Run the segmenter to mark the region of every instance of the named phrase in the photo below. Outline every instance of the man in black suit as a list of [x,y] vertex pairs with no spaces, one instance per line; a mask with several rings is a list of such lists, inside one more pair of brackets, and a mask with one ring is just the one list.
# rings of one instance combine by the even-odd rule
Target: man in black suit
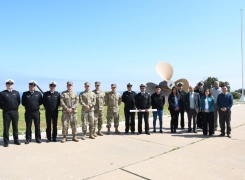
[[[197,88],[194,92],[198,93],[200,97],[201,100],[201,97],[205,95],[204,92],[204,88],[203,87],[204,83],[203,82],[199,82],[198,85],[198,90]],[[197,117],[197,128],[203,129],[202,128],[202,112],[200,112],[202,111],[198,112]]]
[[135,112],[130,112],[130,110],[134,110],[135,108],[135,97],[137,94],[133,91],[132,90],[132,85],[133,84],[129,83],[127,85],[127,91],[124,92],[122,96],[122,101],[124,104],[125,123],[125,133],[127,133],[129,132],[129,128],[131,129],[131,133],[133,133],[134,135],[135,129]]
[[200,97],[198,93],[194,92],[194,88],[191,86],[189,86],[189,91],[185,96],[184,106],[186,113],[187,111],[188,117],[188,132],[191,132],[192,128],[191,127],[191,121],[193,117],[193,132],[196,133],[196,119],[197,115],[200,110]]
[[47,127],[46,129],[47,137],[47,143],[51,141],[51,121],[53,126],[52,139],[55,143],[56,142],[57,132],[57,125],[58,113],[58,109],[60,105],[60,94],[56,91],[55,90],[56,86],[56,82],[50,82],[49,86],[50,90],[50,91],[45,92],[43,96],[43,104],[45,108],[46,123]]
[[[184,102],[186,93],[183,89],[183,84],[184,83],[180,82],[176,85],[178,86],[178,91],[182,99],[182,102]],[[185,125],[184,120],[184,103],[182,103],[182,108],[181,106],[179,113],[181,114],[181,118],[180,125],[181,123],[181,127],[183,130]],[[177,123],[177,129],[178,127],[178,121]]]
[[[137,109],[139,110],[138,115],[138,135],[141,134],[142,134],[142,116],[144,116],[145,128],[145,134],[150,135],[149,128],[149,113],[148,109],[150,108],[151,104],[151,98],[150,94],[146,92],[146,86],[145,84],[141,84],[140,86],[140,90],[141,92],[136,95],[135,100],[135,104]],[[145,111],[142,111],[143,110]]]
[[1,92],[0,93],[0,109],[2,109],[3,121],[3,135],[4,147],[8,147],[9,141],[9,129],[11,121],[12,121],[12,125],[14,141],[14,144],[18,145],[22,144],[19,142],[18,135],[18,123],[19,117],[18,110],[20,103],[20,96],[18,91],[14,90],[13,89],[14,80],[10,79],[9,79],[4,83],[6,83],[6,87],[7,89]]
[[29,91],[24,92],[22,96],[22,104],[25,108],[25,113],[26,131],[26,140],[25,144],[29,144],[29,142],[31,142],[32,137],[32,133],[31,129],[32,125],[32,120],[34,120],[35,130],[35,138],[37,143],[41,143],[40,123],[40,115],[39,108],[41,104],[42,106],[43,100],[42,96],[40,92],[35,90],[35,89],[37,82],[32,80],[29,83]]

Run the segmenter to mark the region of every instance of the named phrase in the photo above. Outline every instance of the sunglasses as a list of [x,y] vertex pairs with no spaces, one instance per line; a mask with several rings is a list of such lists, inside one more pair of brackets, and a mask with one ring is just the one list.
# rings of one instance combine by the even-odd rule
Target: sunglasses
[[33,86],[37,86],[35,84],[31,83],[29,83],[29,85]]
[[56,85],[52,84],[49,85],[52,87],[56,87]]

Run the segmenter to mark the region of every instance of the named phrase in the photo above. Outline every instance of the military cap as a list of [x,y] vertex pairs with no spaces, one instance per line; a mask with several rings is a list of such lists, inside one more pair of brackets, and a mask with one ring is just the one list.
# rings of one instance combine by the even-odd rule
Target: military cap
[[5,82],[5,84],[14,84],[14,80],[10,79],[7,79]]
[[100,85],[101,83],[97,81],[96,80],[95,85]]
[[86,86],[90,86],[90,83],[89,82],[85,82],[84,85]]
[[156,84],[155,89],[160,88],[161,88],[158,84],[157,86]]
[[29,83],[29,85],[37,85],[37,82],[33,80],[30,80]]
[[68,80],[67,85],[73,85],[73,82],[69,81]]
[[127,86],[134,86],[130,83],[128,83]]
[[140,83],[140,87],[146,87],[146,85],[142,83],[141,85]]
[[56,87],[57,83],[53,81],[52,81],[48,84],[51,85],[55,85]]
[[111,84],[111,87],[117,87],[117,85],[115,84]]
[[198,85],[199,86],[203,86],[205,84],[203,82],[199,82]]
[[178,81],[177,86],[183,86],[185,84],[181,82],[179,82]]

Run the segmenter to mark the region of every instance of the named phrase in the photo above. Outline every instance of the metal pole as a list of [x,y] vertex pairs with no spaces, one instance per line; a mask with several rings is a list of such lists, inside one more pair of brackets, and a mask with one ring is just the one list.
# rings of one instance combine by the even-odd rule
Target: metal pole
[[244,10],[240,9],[241,19],[241,54],[242,68],[242,95],[240,99],[240,101],[244,101],[245,100],[244,97],[244,90],[243,81],[244,83],[243,78],[243,11]]

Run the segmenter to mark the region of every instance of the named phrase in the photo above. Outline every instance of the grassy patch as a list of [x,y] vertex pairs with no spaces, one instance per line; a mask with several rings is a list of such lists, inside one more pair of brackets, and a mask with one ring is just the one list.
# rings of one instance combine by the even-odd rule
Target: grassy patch
[[[21,131],[25,131],[26,127],[24,116],[25,109],[24,108],[22,105],[20,105],[19,110],[19,125],[18,123],[19,131],[20,131],[19,134],[21,134]],[[41,118],[40,125],[41,129],[45,129],[46,128],[45,111],[43,107],[41,107],[40,112],[40,120]],[[120,107],[120,121],[124,121],[124,104],[122,103]],[[3,123],[2,114],[2,110],[0,110],[0,122],[1,120],[0,127],[0,135],[2,138],[3,132]],[[78,124],[82,125],[81,124],[81,107],[79,104],[77,116],[78,118]],[[62,112],[60,108],[58,118],[58,126],[62,126],[61,120]],[[105,106],[104,109],[104,123],[106,123],[106,116],[107,106]],[[169,114],[169,111],[166,109],[169,107],[165,106],[164,107],[164,114]],[[12,126],[10,126],[10,132],[12,132]],[[33,123],[32,130],[34,130],[34,125]],[[150,116],[152,116],[152,113],[150,113]],[[137,116],[136,114],[136,118],[137,120]]]

